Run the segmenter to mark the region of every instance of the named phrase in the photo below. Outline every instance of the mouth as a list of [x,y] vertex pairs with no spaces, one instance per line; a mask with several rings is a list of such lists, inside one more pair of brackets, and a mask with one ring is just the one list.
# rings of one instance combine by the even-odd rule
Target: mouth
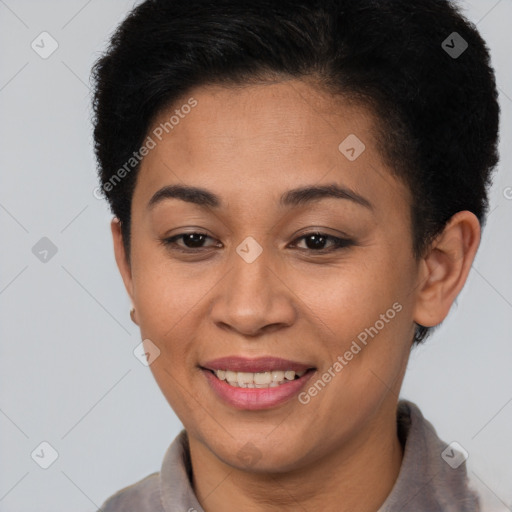
[[309,371],[314,370],[312,369],[299,371],[289,370],[284,371],[280,370],[267,371],[263,372],[239,372],[232,370],[208,370],[220,380],[226,382],[233,387],[244,388],[252,388],[263,389],[276,387],[301,378]]
[[251,410],[275,407],[287,401],[297,394],[316,371],[316,367],[311,365],[273,357],[266,357],[255,359],[249,359],[238,357],[226,357],[199,365],[211,388],[222,401],[237,408]]

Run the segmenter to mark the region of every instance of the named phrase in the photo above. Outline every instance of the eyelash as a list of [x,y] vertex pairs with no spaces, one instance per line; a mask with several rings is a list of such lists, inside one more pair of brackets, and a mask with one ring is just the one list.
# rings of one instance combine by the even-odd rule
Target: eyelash
[[[346,238],[335,237],[318,231],[311,231],[313,232],[306,233],[295,239],[292,243],[294,247],[297,241],[313,236],[319,236],[332,241],[333,245],[330,249],[321,249],[317,250],[311,249],[299,249],[299,250],[316,254],[327,254],[354,245],[354,241],[350,239]],[[188,254],[196,254],[210,248],[209,247],[201,248],[184,248],[177,245],[175,241],[188,235],[201,235],[210,238],[206,233],[200,232],[188,232],[172,236],[161,240],[162,245],[172,250],[173,250]]]

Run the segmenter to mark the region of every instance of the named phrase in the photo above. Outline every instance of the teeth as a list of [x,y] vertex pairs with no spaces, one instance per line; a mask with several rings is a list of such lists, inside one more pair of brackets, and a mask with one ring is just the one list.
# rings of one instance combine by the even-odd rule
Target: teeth
[[272,371],[271,374],[272,378],[272,382],[276,382],[278,383],[284,381],[285,372],[281,371]]
[[254,383],[253,377],[253,373],[238,372],[237,375],[237,379],[239,384],[245,384]]
[[254,381],[255,385],[267,387],[272,381],[272,377],[270,372],[264,372],[262,373],[254,373],[253,376]]
[[230,386],[245,388],[261,388],[276,387],[289,381],[295,380],[295,376],[301,377],[306,371],[296,372],[292,370],[282,371],[271,371],[254,373],[246,372],[236,372],[228,370],[215,370],[214,373],[220,380],[225,380]]
[[[229,382],[236,382],[237,380],[237,373],[235,372],[229,371],[225,371],[225,380]],[[218,374],[217,376],[220,378]]]

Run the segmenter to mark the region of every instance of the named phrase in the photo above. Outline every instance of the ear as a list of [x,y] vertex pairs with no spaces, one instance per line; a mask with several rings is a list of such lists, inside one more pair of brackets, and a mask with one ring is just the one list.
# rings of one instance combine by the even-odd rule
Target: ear
[[464,286],[480,242],[481,230],[478,218],[472,213],[468,211],[460,211],[449,220],[443,231],[432,243],[427,253],[420,262],[419,280],[416,290],[416,300],[414,310],[414,321],[422,326],[431,327],[438,325],[446,318],[455,299]]
[[[113,245],[116,262],[128,294],[132,303],[135,304],[134,297],[134,293],[132,276],[131,267],[128,261],[128,258],[124,247],[121,227],[121,223],[117,217],[114,217],[111,222],[111,230],[113,238]],[[133,321],[138,324],[136,320]]]

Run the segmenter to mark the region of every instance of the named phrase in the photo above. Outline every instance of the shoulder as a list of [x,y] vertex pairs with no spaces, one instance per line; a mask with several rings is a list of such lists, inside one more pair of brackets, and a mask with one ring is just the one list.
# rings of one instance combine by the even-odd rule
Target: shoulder
[[160,474],[156,472],[149,475],[135,483],[124,488],[118,491],[107,499],[100,508],[98,512],[126,512],[136,510],[139,512],[164,512],[161,504],[160,493],[159,479]]
[[193,491],[189,474],[191,470],[187,434],[184,428],[176,437],[167,449],[163,459],[160,472],[155,472],[136,482],[118,491],[107,499],[97,512],[164,512],[176,508],[186,510],[190,508],[187,504],[192,503],[197,510],[201,510]]
[[378,512],[391,512],[397,510],[407,510],[424,511],[441,510],[445,512],[477,512],[481,510],[478,495],[469,487],[464,454],[458,452],[454,445],[446,443],[439,438],[433,425],[425,418],[416,404],[406,400],[400,400],[397,409],[397,420],[398,434],[404,450],[402,463],[398,477],[392,491]]

